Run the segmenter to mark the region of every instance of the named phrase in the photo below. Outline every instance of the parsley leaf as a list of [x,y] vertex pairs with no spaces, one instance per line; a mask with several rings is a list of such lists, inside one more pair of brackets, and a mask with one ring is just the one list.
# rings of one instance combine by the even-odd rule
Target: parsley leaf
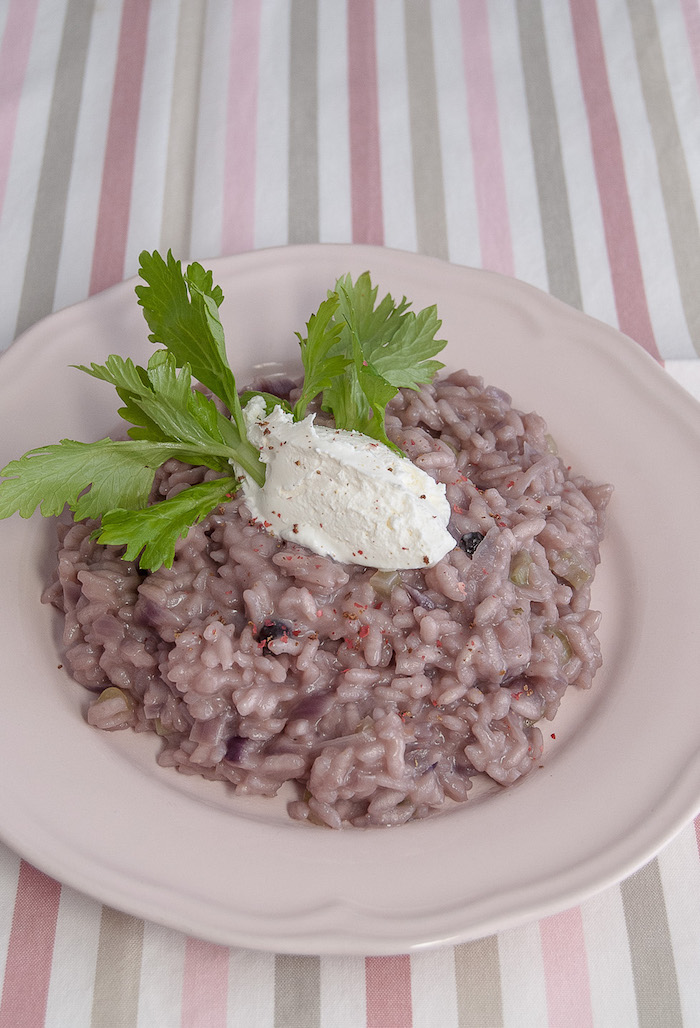
[[340,279],[335,286],[340,300],[338,316],[343,319],[347,327],[344,332],[344,347],[348,347],[348,331],[356,332],[366,361],[388,382],[398,388],[405,387],[417,390],[420,384],[429,383],[444,364],[430,359],[444,348],[446,341],[434,339],[441,326],[435,306],[428,307],[417,314],[409,310],[410,304],[404,296],[397,305],[389,294],[376,305],[377,287],[372,286],[369,272],[364,272],[353,285],[350,274]]
[[397,304],[388,293],[377,305],[377,287],[372,286],[369,272],[364,272],[354,284],[349,274],[337,281],[335,295],[339,299],[333,322],[340,330],[338,342],[330,351],[329,358],[344,357],[348,358],[348,368],[323,388],[323,408],[333,413],[337,428],[359,430],[398,450],[387,438],[384,423],[386,406],[401,387],[415,389],[431,380],[443,364],[431,359],[447,344],[434,338],[441,325],[435,306],[426,308],[417,315],[409,310],[410,305],[405,297]]
[[102,517],[101,527],[94,534],[100,544],[126,545],[124,559],[131,560],[138,558],[141,568],[154,571],[161,566],[172,567],[177,540],[186,535],[189,528],[203,519],[219,504],[227,501],[237,488],[237,480],[231,477],[224,477],[192,485],[171,497],[139,510],[121,509],[111,510]]
[[309,403],[323,390],[330,387],[334,378],[342,374],[350,362],[349,358],[341,354],[329,356],[330,351],[338,345],[343,325],[332,320],[340,302],[337,293],[332,293],[320,306],[317,312],[311,316],[307,324],[307,337],[303,338],[300,333],[296,333],[301,349],[301,357],[305,373],[301,394],[294,408],[294,420],[301,420]]
[[228,406],[237,435],[238,462],[262,486],[265,470],[257,450],[248,440],[234,376],[227,359],[223,329],[217,312],[224,298],[221,289],[213,285],[211,272],[194,262],[183,274],[180,263],[169,250],[166,261],[156,250],[152,255],[145,251],[140,254],[140,275],[146,284],[137,286],[135,290],[151,332],[150,341],[163,344],[173,356],[178,367],[188,364],[194,377]]
[[356,430],[378,440],[399,454],[403,455],[399,447],[390,440],[386,434],[385,421],[386,406],[397,393],[397,388],[377,373],[373,366],[364,360],[362,347],[358,337],[354,334],[353,343],[354,361],[353,370],[360,396],[360,401],[351,413],[352,422],[356,424]]
[[241,405],[245,408],[250,400],[254,397],[259,396],[264,400],[265,406],[265,412],[267,416],[273,411],[275,407],[279,407],[288,414],[292,414],[292,410],[289,403],[285,400],[271,393],[263,391],[252,390],[241,393]]
[[149,360],[148,367],[144,369],[116,355],[111,355],[104,365],[78,366],[80,370],[114,385],[125,406],[117,412],[134,426],[127,433],[133,438],[158,442],[169,441],[200,445],[208,449],[207,458],[199,462],[213,469],[227,471],[229,457],[235,458],[238,434],[232,429],[231,422],[219,412],[212,400],[200,392],[193,390],[189,365],[185,364],[178,374],[175,358],[168,350],[157,350]]
[[18,460],[12,461],[0,470],[0,475],[7,476],[0,486],[0,518],[8,517],[17,510],[23,518],[29,518],[39,505],[43,516],[57,515],[67,503],[74,512],[77,520],[95,518],[118,506],[136,508],[146,506],[156,469],[169,458],[174,457],[187,462],[200,463],[206,456],[205,450],[187,449],[176,443],[155,443],[147,441],[114,441],[105,438],[91,444],[65,439],[58,443],[31,450]]
[[[141,255],[145,285],[136,288],[155,342],[161,340],[166,348],[154,351],[146,368],[113,354],[101,365],[79,366],[79,370],[114,385],[123,405],[118,413],[131,424],[128,440],[85,443],[69,440],[32,450],[0,471],[0,518],[16,513],[29,518],[38,506],[44,516],[56,515],[68,504],[77,520],[102,517],[112,541],[143,550],[149,568],[172,561],[177,538],[208,511],[224,493],[229,496],[238,486],[231,472],[232,461],[262,486],[266,471],[257,449],[248,441],[233,374],[228,364],[218,309],[224,295],[212,282],[212,276],[199,265],[190,265],[185,273],[169,252],[166,262],[158,253]],[[154,515],[148,505],[156,469],[171,457],[227,474],[219,485],[186,489]],[[219,396],[232,412],[233,419],[227,418],[207,395],[191,386],[193,375]],[[148,525],[153,534],[152,546],[146,549]]]

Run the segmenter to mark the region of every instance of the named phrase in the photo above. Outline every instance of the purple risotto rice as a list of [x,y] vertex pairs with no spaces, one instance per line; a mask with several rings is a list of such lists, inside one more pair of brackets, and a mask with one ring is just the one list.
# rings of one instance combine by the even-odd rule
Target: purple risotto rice
[[[156,732],[162,739],[159,764],[232,784],[237,793],[273,796],[285,782],[296,784],[289,815],[323,825],[389,826],[428,816],[450,801],[465,801],[476,775],[485,774],[505,787],[527,773],[542,759],[541,719],[552,719],[568,686],[589,687],[602,659],[595,633],[601,616],[589,604],[611,487],[589,483],[564,465],[540,415],[516,411],[505,393],[462,371],[415,391],[401,390],[387,411],[387,433],[416,464],[446,486],[455,546],[434,568],[391,573],[340,563],[269,535],[253,522],[240,495],[212,513],[179,542],[173,567],[146,574],[120,557],[120,550],[90,540],[96,523],[60,519],[57,573],[44,598],[65,613],[65,660],[74,678],[95,694],[87,719],[95,728]],[[215,473],[169,460],[158,472],[155,488],[161,498]]]

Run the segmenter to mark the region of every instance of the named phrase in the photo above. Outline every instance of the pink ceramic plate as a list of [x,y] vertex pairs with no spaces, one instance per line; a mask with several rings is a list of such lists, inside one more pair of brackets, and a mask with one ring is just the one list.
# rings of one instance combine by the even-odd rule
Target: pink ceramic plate
[[[288,821],[283,800],[236,799],[226,788],[157,768],[152,737],[93,732],[84,722],[85,693],[60,670],[56,615],[38,602],[51,560],[52,527],[38,518],[0,524],[0,631],[2,714],[0,721],[0,838],[42,870],[107,904],[220,943],[291,952],[380,954],[405,951],[474,938],[569,906],[637,869],[700,809],[700,691],[697,686],[697,637],[700,620],[700,536],[687,527],[700,508],[700,409],[641,349],[620,334],[517,281],[400,252],[352,246],[311,246],[269,250],[208,262],[227,297],[222,312],[232,364],[240,385],[260,359],[290,363],[296,356],[295,336],[337,275],[369,269],[382,290],[410,297],[416,309],[436,301],[449,343],[445,358],[451,367],[465,366],[512,393],[516,405],[545,415],[561,451],[581,472],[616,485],[594,602],[605,613],[601,634],[605,663],[590,693],[567,694],[539,769],[509,791],[489,785],[473,800],[434,819],[389,830],[321,830]],[[145,361],[151,348],[130,281],[36,325],[0,359],[1,465],[33,446],[66,437],[90,440],[114,430],[115,410],[109,388],[68,367],[119,353]]]

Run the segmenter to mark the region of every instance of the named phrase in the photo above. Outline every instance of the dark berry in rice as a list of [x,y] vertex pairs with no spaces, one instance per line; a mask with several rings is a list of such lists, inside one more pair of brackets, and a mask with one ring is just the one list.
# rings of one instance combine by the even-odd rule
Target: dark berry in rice
[[225,759],[236,764],[241,758],[245,750],[249,740],[233,734],[227,741]]
[[292,625],[286,621],[275,619],[265,619],[256,634],[256,641],[262,645],[262,653],[266,655],[272,652],[268,645],[273,641],[288,636],[292,629]]
[[463,534],[458,545],[469,557],[473,556],[476,550],[485,537],[483,534],[477,531],[475,531]]

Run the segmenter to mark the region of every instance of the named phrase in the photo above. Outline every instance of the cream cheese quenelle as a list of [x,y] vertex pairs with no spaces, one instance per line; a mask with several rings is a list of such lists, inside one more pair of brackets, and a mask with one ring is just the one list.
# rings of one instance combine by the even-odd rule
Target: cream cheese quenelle
[[279,406],[266,415],[263,397],[253,397],[244,409],[249,440],[260,449],[266,468],[265,485],[261,487],[245,474],[242,486],[246,504],[254,518],[278,538],[298,543],[319,554],[329,556],[337,561],[387,570],[423,568],[436,564],[456,543],[446,528],[451,514],[445,488],[409,460],[362,433],[317,426],[313,414],[297,422]]

